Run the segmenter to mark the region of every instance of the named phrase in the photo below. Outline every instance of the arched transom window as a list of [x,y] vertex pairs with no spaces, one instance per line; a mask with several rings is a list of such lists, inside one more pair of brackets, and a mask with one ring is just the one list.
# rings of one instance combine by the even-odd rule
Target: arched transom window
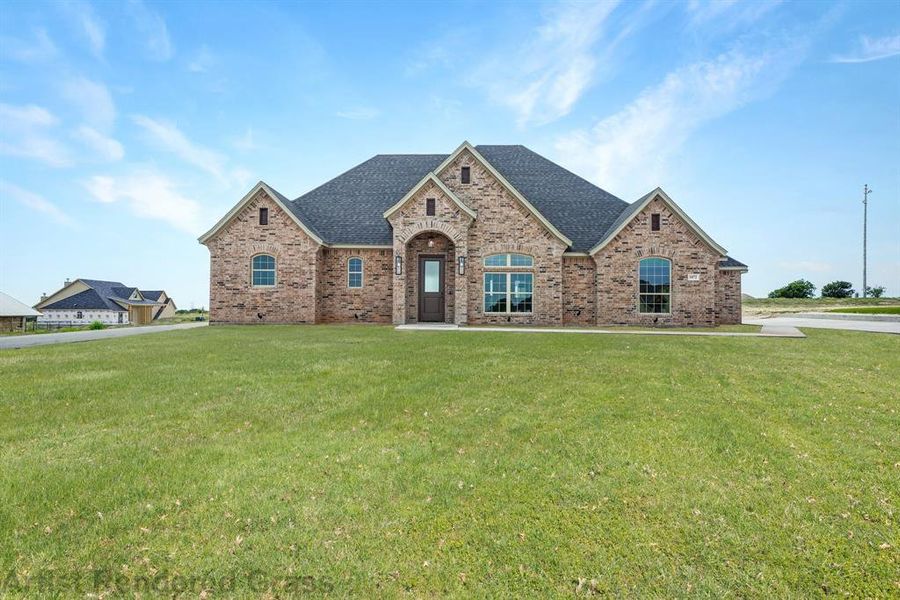
[[275,258],[270,255],[263,254],[252,257],[252,285],[255,287],[270,287],[276,285],[276,263]]
[[639,261],[639,312],[645,314],[665,314],[671,312],[671,261],[663,258],[646,258]]
[[484,262],[484,266],[489,267],[533,267],[533,258],[528,255],[512,253],[506,254],[496,254],[485,257]]
[[363,287],[363,259],[356,257],[348,259],[348,288],[359,288]]

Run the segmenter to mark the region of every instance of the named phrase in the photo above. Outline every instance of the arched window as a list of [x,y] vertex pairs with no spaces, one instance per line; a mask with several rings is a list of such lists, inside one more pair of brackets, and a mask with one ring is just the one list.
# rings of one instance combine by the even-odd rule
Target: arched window
[[276,285],[276,276],[275,272],[276,262],[274,256],[262,254],[252,257],[252,286],[257,287],[271,287]]
[[533,257],[523,254],[509,253],[507,254],[496,254],[485,257],[484,262],[484,266],[489,267],[533,267]]
[[486,269],[483,275],[484,313],[533,313],[533,284],[534,274],[524,269],[533,268],[533,258],[527,255],[514,253],[488,255],[483,260]]
[[646,258],[639,261],[639,312],[643,314],[666,314],[671,312],[671,261],[663,258]]
[[348,259],[348,288],[359,288],[363,287],[363,259],[356,257]]

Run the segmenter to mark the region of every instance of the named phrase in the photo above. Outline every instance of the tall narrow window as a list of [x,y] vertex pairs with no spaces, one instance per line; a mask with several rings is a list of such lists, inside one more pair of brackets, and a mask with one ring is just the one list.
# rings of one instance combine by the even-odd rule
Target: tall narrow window
[[275,257],[263,254],[252,257],[252,286],[257,287],[271,287],[275,285],[276,281],[275,266],[276,268]]
[[426,216],[433,216],[436,214],[435,199],[433,198],[426,198]]
[[259,208],[259,225],[268,225],[268,208]]
[[646,258],[639,261],[639,312],[643,314],[665,314],[671,312],[671,261],[661,258]]
[[348,288],[359,288],[363,287],[363,259],[355,257],[348,260]]
[[651,216],[651,231],[660,231],[660,213],[652,213]]
[[470,184],[470,167],[466,166],[461,167],[461,183],[466,184]]

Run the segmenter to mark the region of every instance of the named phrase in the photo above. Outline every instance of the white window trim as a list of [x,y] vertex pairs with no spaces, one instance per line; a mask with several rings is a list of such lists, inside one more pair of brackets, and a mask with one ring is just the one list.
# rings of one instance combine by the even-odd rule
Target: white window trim
[[[364,259],[357,256],[353,256],[348,259],[347,264],[347,289],[360,289],[364,287],[365,283],[365,272]],[[351,273],[350,268],[351,261],[355,259],[360,261],[360,286],[354,286],[350,285],[350,277]]]
[[[504,253],[496,253],[485,256],[482,260],[482,264],[485,269],[520,269],[529,270],[534,269],[534,257],[530,255],[519,252],[508,252]],[[531,265],[511,265],[511,256],[515,254],[515,255],[525,256],[531,259]],[[506,265],[488,265],[487,260],[495,256],[506,256]]]
[[[530,315],[534,314],[535,299],[534,286],[534,273],[531,271],[484,271],[482,279],[482,314],[487,315]],[[511,279],[511,275],[518,275],[525,273],[532,275],[531,311],[510,311],[511,301],[514,294],[512,290]],[[489,275],[506,275],[506,291],[505,293],[507,297],[506,310],[499,312],[485,310],[485,301],[488,294],[486,280]],[[500,267],[505,270],[508,267]]]
[[[267,289],[276,287],[278,282],[277,267],[278,262],[276,257],[274,255],[262,252],[254,255],[250,257],[251,275],[250,280],[251,288]],[[267,256],[272,257],[275,264],[275,268],[270,270],[273,272],[273,277],[274,283],[270,285],[266,284],[260,284],[258,285],[253,283],[254,278],[253,275],[255,270],[253,264],[254,259],[260,256]],[[267,272],[271,269],[260,269],[258,270]]]
[[[673,286],[673,261],[668,258],[660,256],[645,256],[638,260],[637,271],[637,307],[639,315],[672,316],[673,296],[672,290]],[[648,259],[656,259],[665,260],[669,265],[669,292],[665,294],[660,293],[644,294],[642,295],[667,295],[669,298],[669,310],[666,312],[645,312],[641,310],[640,273],[640,268],[641,262]]]

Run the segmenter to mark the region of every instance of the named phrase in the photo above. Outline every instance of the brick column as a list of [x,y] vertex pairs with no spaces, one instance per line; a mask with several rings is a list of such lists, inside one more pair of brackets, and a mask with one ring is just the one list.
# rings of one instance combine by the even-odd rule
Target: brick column
[[[405,242],[398,240],[395,234],[394,238],[392,262],[392,279],[393,323],[397,325],[406,324],[406,270],[410,267],[406,263],[406,246]],[[396,257],[400,255],[402,262],[402,272],[399,276],[396,271]]]
[[[462,235],[460,240],[454,240],[457,263],[449,266],[456,272],[454,289],[455,299],[455,322],[458,326],[467,324],[468,320],[467,312],[468,308],[468,270],[470,266],[468,262],[467,241],[466,236]],[[459,257],[466,257],[466,274],[460,275],[458,269],[458,263]]]

